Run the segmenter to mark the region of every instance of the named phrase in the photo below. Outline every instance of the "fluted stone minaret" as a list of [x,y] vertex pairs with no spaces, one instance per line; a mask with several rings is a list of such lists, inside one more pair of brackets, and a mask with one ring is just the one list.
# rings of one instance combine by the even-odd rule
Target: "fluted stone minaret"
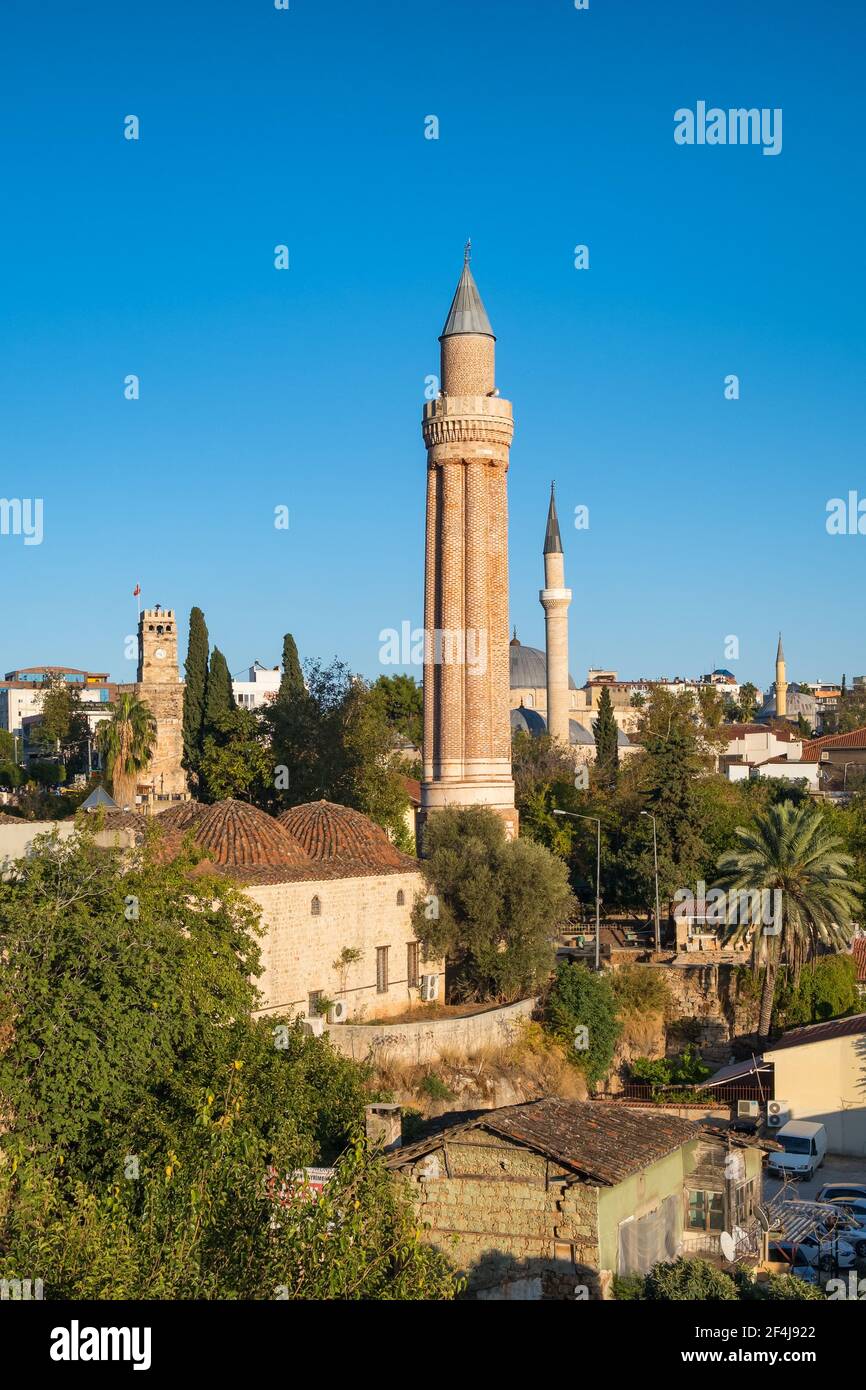
[[425,597],[424,754],[420,826],[431,812],[448,805],[486,805],[504,817],[512,836],[518,830],[511,765],[506,478],[513,430],[512,407],[495,390],[495,338],[470,269],[468,244],[462,272],[441,337],[441,389],[438,398],[424,405],[422,429],[428,453]]
[[544,546],[545,587],[540,591],[539,598],[545,612],[547,703],[547,726],[549,735],[568,746],[570,742],[569,711],[568,638],[568,609],[572,598],[571,590],[565,587],[563,550],[555,502],[554,484],[552,483]]
[[780,632],[777,650],[776,661],[775,694],[775,705],[777,717],[785,717],[787,709],[787,692],[786,669],[781,632]]

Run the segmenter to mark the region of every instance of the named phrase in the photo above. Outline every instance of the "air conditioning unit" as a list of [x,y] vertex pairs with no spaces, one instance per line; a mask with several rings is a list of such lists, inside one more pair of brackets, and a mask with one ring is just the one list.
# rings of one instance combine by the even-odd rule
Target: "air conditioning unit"
[[301,1019],[302,1026],[302,1030],[305,1034],[315,1036],[323,1036],[325,1020],[319,1015],[311,1015]]
[[780,1128],[787,1122],[790,1117],[790,1103],[785,1100],[770,1100],[767,1105],[767,1124],[769,1128]]
[[345,1023],[348,1013],[346,1001],[339,998],[333,1002],[328,1010],[327,1019],[329,1024]]
[[429,974],[421,976],[421,997],[423,1002],[433,1002],[438,998],[439,984],[439,974]]
[[760,1112],[760,1106],[758,1101],[754,1100],[743,1100],[741,1099],[737,1101],[737,1119],[758,1119]]

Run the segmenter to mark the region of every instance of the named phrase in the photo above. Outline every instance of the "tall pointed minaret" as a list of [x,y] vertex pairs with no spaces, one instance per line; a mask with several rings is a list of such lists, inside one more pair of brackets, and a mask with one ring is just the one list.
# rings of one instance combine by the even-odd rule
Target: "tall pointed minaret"
[[467,243],[461,275],[441,337],[441,389],[438,398],[424,405],[422,429],[428,453],[425,594],[424,752],[420,826],[431,812],[448,805],[487,805],[504,817],[510,836],[518,833],[511,765],[506,476],[513,430],[512,407],[494,389],[495,339],[470,268],[470,249]]
[[568,746],[570,742],[568,650],[568,610],[571,600],[571,590],[565,587],[563,550],[556,508],[554,484],[552,482],[544,546],[545,587],[540,591],[539,598],[545,613],[547,701],[547,726],[550,736]]
[[777,717],[785,717],[787,709],[787,692],[786,669],[781,633],[780,631],[776,657],[775,696],[775,707]]

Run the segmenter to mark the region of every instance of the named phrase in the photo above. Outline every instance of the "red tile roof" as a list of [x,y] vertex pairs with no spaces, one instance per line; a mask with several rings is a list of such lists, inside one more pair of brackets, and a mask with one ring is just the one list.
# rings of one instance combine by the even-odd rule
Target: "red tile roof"
[[788,1031],[779,1039],[769,1044],[765,1049],[765,1055],[771,1059],[774,1052],[779,1050],[797,1046],[801,1046],[847,1036],[854,1036],[866,1033],[866,1013],[821,1023],[802,1026]]
[[852,944],[852,953],[857,969],[857,982],[866,984],[866,937],[857,937]]
[[866,748],[866,725],[847,733],[827,735],[805,742],[803,746],[802,761],[816,762],[820,761],[820,753],[826,749],[845,749]]
[[272,817],[252,805],[229,799],[211,805],[196,818],[191,827],[196,843],[210,852],[218,864],[241,868],[256,866],[302,867],[309,866],[309,858],[288,830]]
[[393,846],[382,829],[366,816],[352,808],[322,800],[290,808],[282,813],[278,820],[312,859],[336,866],[348,864],[362,865],[370,869],[415,868],[416,864]]
[[399,1168],[452,1137],[456,1143],[460,1131],[479,1128],[539,1152],[592,1184],[613,1186],[646,1168],[700,1135],[697,1123],[654,1112],[647,1112],[616,1103],[579,1102],[550,1097],[533,1102],[459,1116],[455,1125],[434,1124],[428,1137],[393,1152],[386,1160],[389,1167]]

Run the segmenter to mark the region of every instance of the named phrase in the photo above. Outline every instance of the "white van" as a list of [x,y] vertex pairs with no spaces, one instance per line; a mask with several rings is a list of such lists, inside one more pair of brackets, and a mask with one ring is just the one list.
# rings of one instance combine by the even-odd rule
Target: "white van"
[[769,1154],[768,1169],[778,1176],[790,1176],[808,1181],[822,1164],[827,1150],[827,1136],[824,1124],[805,1121],[791,1120],[772,1134],[772,1138],[783,1145],[783,1151],[774,1151]]

